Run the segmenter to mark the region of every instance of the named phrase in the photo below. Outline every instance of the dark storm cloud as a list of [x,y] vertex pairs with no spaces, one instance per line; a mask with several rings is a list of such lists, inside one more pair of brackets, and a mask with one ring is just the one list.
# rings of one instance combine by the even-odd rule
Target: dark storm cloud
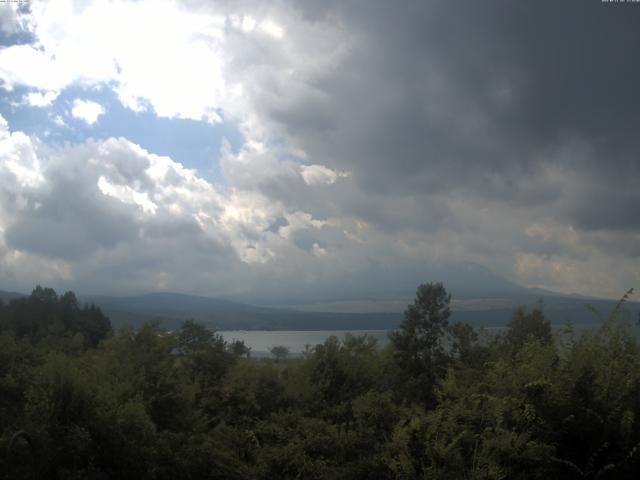
[[166,238],[189,236],[196,236],[202,233],[202,229],[198,223],[191,217],[186,216],[182,217],[172,215],[162,214],[153,217],[145,222],[144,227],[144,235],[154,238],[159,238],[168,237]]
[[101,247],[112,247],[119,243],[135,238],[137,230],[135,221],[130,208],[115,199],[104,197],[95,184],[91,185],[78,178],[72,180],[64,177],[55,179],[52,186],[45,191],[34,194],[29,205],[6,230],[5,237],[9,246],[15,249],[35,253],[54,258],[72,259],[82,257]]
[[[640,218],[621,206],[639,204],[640,138],[636,133],[640,125],[640,67],[633,54],[640,45],[640,9],[635,5],[611,5],[595,1],[530,2],[489,1],[477,2],[411,2],[400,5],[391,2],[337,4],[310,2],[303,9],[303,17],[313,21],[342,22],[355,40],[349,56],[334,69],[320,72],[308,80],[316,93],[296,100],[263,105],[270,117],[284,128],[292,142],[331,167],[353,170],[353,178],[367,193],[423,197],[442,192],[466,192],[516,205],[543,206],[555,210],[560,219],[582,229],[615,228],[640,229]],[[580,171],[586,188],[565,190],[565,177],[548,178],[545,174],[546,165],[565,165]],[[563,158],[557,152],[576,139],[589,145],[589,155],[570,151]],[[589,185],[595,185],[600,192],[617,191],[616,195],[590,195]]]
[[588,230],[600,230],[604,229],[615,230],[640,230],[640,216],[638,209],[640,202],[640,192],[629,190],[616,191],[614,184],[610,190],[594,189],[584,193],[584,197],[577,199],[570,214],[578,227]]

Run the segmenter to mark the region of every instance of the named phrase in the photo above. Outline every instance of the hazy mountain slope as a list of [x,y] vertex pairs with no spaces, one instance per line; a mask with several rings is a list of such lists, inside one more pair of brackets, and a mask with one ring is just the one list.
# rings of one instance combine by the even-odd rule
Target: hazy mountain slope
[[[126,325],[138,326],[150,320],[159,320],[165,328],[176,328],[186,319],[194,319],[220,330],[339,330],[388,329],[397,328],[403,317],[402,313],[411,299],[388,301],[367,300],[305,304],[291,304],[274,308],[227,300],[173,293],[153,293],[144,295],[122,297],[102,296],[82,296],[78,299],[83,303],[93,303],[100,306],[115,327]],[[483,297],[476,293],[464,296],[452,277],[448,278],[453,285],[452,321],[468,322],[476,326],[499,327],[507,324],[518,306],[523,305],[531,309],[541,301],[547,318],[554,324],[558,325],[570,320],[577,324],[595,324],[599,322],[598,316],[586,308],[584,304],[590,304],[605,316],[612,310],[617,302],[613,300],[590,299],[578,296],[567,296],[543,290],[526,289],[499,279],[490,273],[490,287]],[[640,304],[631,302],[626,305],[627,316],[634,324],[639,317]],[[0,300],[6,303],[24,294],[0,290]],[[472,268],[458,271],[458,275],[469,274],[477,280],[487,272]],[[501,283],[505,290],[499,290]]]
[[[111,319],[114,326],[129,324],[135,326],[150,320],[158,320],[167,328],[175,328],[186,319],[193,319],[210,325],[220,330],[251,329],[296,330],[385,329],[395,328],[402,319],[402,311],[366,313],[305,311],[298,309],[273,308],[261,307],[225,300],[196,296],[171,293],[156,293],[147,295],[124,297],[83,297],[80,301],[98,304]],[[508,323],[515,309],[519,304],[530,308],[538,304],[541,298],[545,314],[553,324],[563,324],[567,319],[579,324],[593,324],[599,321],[598,317],[585,307],[585,300],[572,297],[530,295],[498,299],[479,299],[454,302],[452,320],[490,327],[504,326]],[[613,308],[617,302],[609,300],[593,300],[588,302],[606,316]],[[628,303],[627,308],[631,320],[637,318],[640,307],[639,303]]]
[[340,329],[381,329],[394,328],[399,322],[402,316],[398,313],[367,313],[359,314],[308,312],[260,307],[212,298],[171,293],[156,293],[139,296],[123,297],[83,297],[81,301],[98,305],[111,319],[114,326],[127,324],[136,325],[148,320],[160,320],[166,328],[174,328],[186,319],[192,319],[209,324],[218,329],[284,329],[307,330]]
[[276,292],[267,285],[260,291],[241,294],[228,298],[235,301],[257,305],[284,305],[351,301],[358,300],[389,301],[406,298],[411,300],[419,284],[429,282],[442,282],[454,298],[481,298],[501,296],[528,295],[528,289],[514,283],[480,265],[468,262],[460,262],[431,266],[427,268],[418,265],[412,266],[405,266],[401,269],[396,269],[392,266],[379,266],[345,276],[331,286],[320,289],[311,288],[288,293]]
[[20,298],[24,296],[24,294],[19,293],[0,290],[0,301],[7,303],[12,300],[18,298]]

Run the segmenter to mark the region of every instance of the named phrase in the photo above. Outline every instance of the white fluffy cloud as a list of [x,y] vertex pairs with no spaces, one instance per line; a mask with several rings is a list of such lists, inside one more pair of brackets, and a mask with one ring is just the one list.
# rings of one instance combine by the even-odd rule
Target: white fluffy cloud
[[[232,63],[237,60],[228,52],[231,45],[237,42],[259,44],[267,52],[285,36],[285,28],[265,12],[257,12],[254,17],[237,13],[225,5],[219,12],[203,9],[189,10],[182,3],[168,0],[133,2],[121,0],[113,2],[101,0],[79,4],[70,0],[58,0],[49,2],[33,1],[22,27],[35,35],[38,44],[9,46],[0,51],[0,77],[9,89],[18,84],[45,90],[57,91],[74,83],[91,84],[112,83],[123,104],[135,110],[145,109],[149,104],[159,116],[220,121],[219,110],[231,115],[243,114],[241,96],[247,92],[240,78],[234,78]],[[2,23],[18,29],[20,18],[9,8]],[[255,57],[251,63],[259,65],[260,59]]]
[[97,122],[99,117],[105,113],[104,107],[98,103],[92,101],[75,99],[71,111],[71,115],[83,121],[89,125],[93,125]]
[[[159,288],[229,294],[248,290],[264,277],[268,270],[258,273],[251,268],[269,263],[270,273],[280,271],[284,282],[292,282],[304,267],[325,251],[317,246],[307,252],[292,241],[294,234],[321,228],[324,223],[303,212],[291,211],[258,193],[211,184],[169,158],[155,155],[124,139],[91,140],[83,144],[53,148],[45,146],[20,132],[10,132],[6,121],[0,116],[0,240],[4,282],[8,278],[18,279],[25,288],[38,278],[38,264],[43,279],[59,285],[84,286],[112,291],[116,288],[144,290],[150,277]],[[270,228],[279,217],[291,221],[281,233]],[[120,288],[115,286],[127,278]]]
[[31,92],[25,95],[23,101],[29,105],[35,107],[45,107],[51,105],[58,96],[60,92],[52,91],[46,92]]

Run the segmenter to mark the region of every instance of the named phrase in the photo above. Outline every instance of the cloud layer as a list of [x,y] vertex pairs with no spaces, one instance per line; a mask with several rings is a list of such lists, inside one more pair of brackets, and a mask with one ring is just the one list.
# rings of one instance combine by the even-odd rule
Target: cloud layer
[[[29,31],[35,41],[0,49],[0,77],[4,89],[29,87],[25,102],[45,109],[65,87],[112,88],[123,105],[135,111],[149,110],[162,117],[187,118],[212,123],[231,118],[244,136],[244,145],[234,151],[227,143],[218,157],[225,184],[210,183],[172,159],[154,155],[122,137],[53,146],[2,125],[0,145],[0,259],[2,284],[26,285],[35,280],[106,291],[167,289],[211,294],[308,295],[328,298],[346,289],[354,298],[384,291],[403,292],[443,264],[476,263],[523,285],[612,297],[640,282],[640,161],[637,135],[640,71],[630,52],[640,44],[640,9],[597,2],[537,2],[525,5],[496,1],[468,3],[416,2],[401,9],[389,2],[219,2],[94,2],[33,2],[28,13],[2,15],[3,32]],[[92,125],[105,110],[79,101],[70,112]]]

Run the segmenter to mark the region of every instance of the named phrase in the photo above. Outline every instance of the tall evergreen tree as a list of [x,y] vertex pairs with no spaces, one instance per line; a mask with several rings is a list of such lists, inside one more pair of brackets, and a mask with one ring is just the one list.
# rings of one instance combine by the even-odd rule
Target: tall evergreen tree
[[410,398],[424,402],[428,406],[433,406],[435,399],[433,390],[437,380],[443,376],[446,369],[447,357],[443,345],[443,339],[449,328],[448,320],[451,313],[449,305],[452,297],[446,290],[442,283],[429,283],[418,286],[414,303],[406,308],[404,321],[400,324],[400,329],[390,334],[390,340],[395,348],[394,357],[402,373],[402,389],[406,390]]

